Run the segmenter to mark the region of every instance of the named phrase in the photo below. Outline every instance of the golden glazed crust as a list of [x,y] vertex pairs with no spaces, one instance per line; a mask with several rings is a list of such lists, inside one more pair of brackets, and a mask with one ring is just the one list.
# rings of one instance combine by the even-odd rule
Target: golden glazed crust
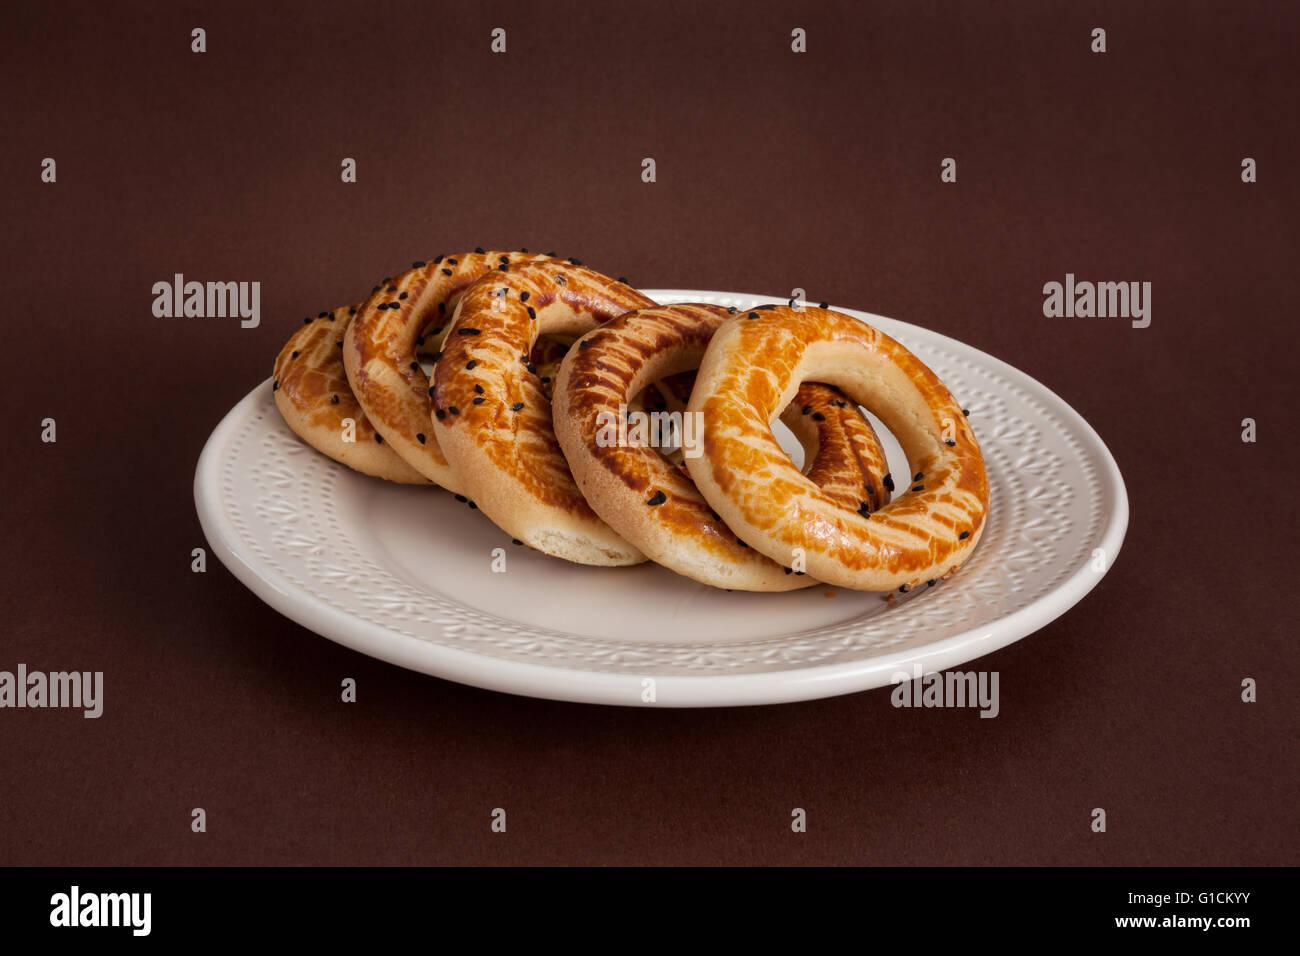
[[343,351],[346,375],[359,404],[385,442],[420,475],[456,493],[466,493],[429,428],[429,381],[417,359],[417,352],[434,352],[445,336],[457,301],[467,287],[490,272],[504,274],[521,264],[548,261],[548,257],[529,253],[478,252],[436,257],[378,285],[346,329]]
[[406,484],[430,485],[430,481],[405,462],[378,434],[360,406],[347,381],[342,354],[344,336],[358,306],[345,306],[306,321],[290,338],[276,358],[273,374],[273,387],[277,408],[291,429],[315,449],[361,473]]
[[[620,418],[643,387],[655,381],[677,413],[681,408],[674,399],[690,396],[688,371],[697,367],[713,334],[730,315],[720,306],[686,304],[639,310],[620,316],[585,336],[562,362],[553,405],[555,431],[580,489],[596,513],[653,560],[703,584],[737,590],[780,591],[815,585],[816,581],[768,558],[737,537],[710,507],[686,473],[649,445],[616,434]],[[804,383],[782,417],[804,447],[809,478],[831,498],[854,508],[865,499],[873,510],[889,499],[882,480],[887,470],[884,452],[872,427],[861,411],[830,386]],[[689,422],[678,420],[683,434],[697,439]]]
[[[686,464],[704,498],[745,541],[777,562],[788,565],[798,548],[806,555],[808,573],[819,580],[844,587],[876,591],[911,588],[946,576],[971,554],[980,539],[988,511],[989,487],[978,442],[959,404],[933,372],[896,341],[864,322],[828,310],[779,306],[739,313],[717,330],[705,354],[688,408],[703,415],[704,453]],[[910,482],[897,481],[900,495],[869,517],[845,505],[795,470],[771,434],[769,424],[806,379],[832,384],[879,417],[899,441],[915,475]]]
[[540,334],[578,336],[623,312],[655,305],[653,301],[626,285],[572,263],[549,262],[487,277],[463,293],[435,368],[432,425],[439,444],[464,491],[488,517],[514,537],[543,552],[583,564],[614,566],[643,562],[645,557],[597,516],[576,485],[552,430],[552,410],[529,354]]

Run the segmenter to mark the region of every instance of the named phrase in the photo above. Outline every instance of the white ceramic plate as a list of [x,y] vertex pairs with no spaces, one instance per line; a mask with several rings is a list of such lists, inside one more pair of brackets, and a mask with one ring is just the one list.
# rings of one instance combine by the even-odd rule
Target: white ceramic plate
[[[931,367],[968,409],[985,457],[991,488],[991,513],[979,548],[962,569],[946,582],[891,599],[824,586],[773,595],[710,589],[652,564],[611,570],[576,566],[515,545],[483,515],[440,490],[404,487],[359,475],[308,448],[282,423],[268,382],[258,386],[222,420],[205,446],[196,471],[195,498],[202,527],[215,554],[253,592],[287,617],[340,644],[407,668],[476,686],[544,698],[640,706],[712,706],[774,703],[825,697],[889,685],[899,671],[947,669],[994,651],[1039,629],[1074,605],[1097,584],[1118,553],[1128,524],[1127,496],[1118,467],[1095,431],[1062,400],[1027,374],[953,339],[891,319],[844,309],[898,339]],[[768,297],[682,290],[646,290],[657,302],[710,302],[744,309],[775,300]],[[896,443],[875,419],[894,473],[911,473]],[[491,570],[496,548],[505,549],[506,572]]]

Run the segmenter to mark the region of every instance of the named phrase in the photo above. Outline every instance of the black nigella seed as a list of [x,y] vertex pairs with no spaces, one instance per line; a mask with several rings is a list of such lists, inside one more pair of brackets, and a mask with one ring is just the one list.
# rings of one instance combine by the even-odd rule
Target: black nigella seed
[[416,343],[417,341],[417,345],[422,346],[425,344],[425,336],[417,336]]
[[412,268],[418,269],[426,267],[426,262],[422,261],[416,261],[412,263]]
[[545,384],[551,382],[551,377],[547,376],[541,378],[541,382]]
[[553,251],[545,253],[545,256],[552,258],[556,258],[557,253]]
[[329,313],[327,312],[321,312],[318,316],[318,318],[325,318],[327,317]]
[[477,360],[471,360],[465,364],[466,370],[473,370],[477,365]]
[[480,335],[480,330],[476,328],[467,328],[463,327],[457,330],[457,334],[461,336],[476,335]]
[[389,307],[387,303],[380,303],[376,308],[381,311],[385,310]]
[[748,315],[748,319],[755,319],[759,318],[759,313],[756,311],[751,311]]
[[520,293],[520,300],[525,302],[529,299],[530,295],[529,291],[524,291]]
[[446,415],[445,410],[441,409],[437,409],[435,413],[436,417],[440,420],[445,419]]
[[336,346],[340,348],[341,348],[344,344],[342,340],[338,340],[337,342],[336,340]]
[[412,361],[410,364],[410,368],[413,370],[419,370],[420,366],[418,362]]
[[568,283],[564,275],[557,275],[555,278],[558,283],[564,285]]
[[340,400],[339,396],[337,394],[332,396],[331,400],[331,404],[335,404],[335,405],[339,404]]
[[866,501],[862,501],[857,511],[864,517],[869,517],[870,509],[869,503]]
[[498,271],[507,272],[509,271],[509,267],[508,263],[503,263],[498,266]]
[[864,485],[866,491],[869,496],[875,496],[876,492],[873,486],[869,484]]
[[416,437],[418,441],[422,445],[426,443],[426,436],[422,433],[417,433]]
[[459,494],[455,494],[454,496],[456,500],[462,503],[466,503],[469,499],[467,497]]
[[660,505],[666,501],[666,496],[663,491],[656,491],[647,502],[648,505],[655,506]]
[[798,576],[802,576],[806,573],[803,571],[795,571],[794,574]]
[[527,248],[522,248],[521,247],[520,252],[525,254],[529,253]]
[[738,308],[734,306],[727,309],[728,313],[733,315],[738,312]]
[[[445,302],[439,302],[439,314],[445,314],[446,310],[446,306]],[[434,330],[439,332],[440,330]]]
[[813,409],[811,405],[806,405],[801,409],[801,414],[805,415],[809,415]]
[[846,402],[839,400],[833,400],[831,403],[837,407],[843,408],[847,407]]
[[377,285],[375,286],[374,286],[372,290],[372,294],[378,292],[381,286]]
[[382,444],[384,440],[380,434],[376,433],[374,437],[377,443]]
[[962,411],[963,416],[967,416],[967,418],[970,414],[968,409],[963,408]]
[[827,309],[829,304],[828,302],[820,302],[818,307],[821,309]]
[[432,357],[435,362],[441,359],[444,353],[440,350],[441,351],[436,352]]
[[964,540],[970,536],[970,531],[964,531],[959,534],[959,540]]
[[381,285],[386,285],[393,281],[391,277],[386,277],[381,280]]
[[898,589],[900,593],[907,593],[910,589],[910,585],[906,584],[902,584]]
[[448,258],[447,261],[450,265],[456,265],[459,261],[455,258]]
[[454,406],[450,406],[448,409],[449,413],[453,415],[459,415],[460,411],[458,407]]
[[334,314],[331,313],[329,316],[329,321],[335,321],[336,318]]
[[273,391],[277,391],[279,387],[279,385],[278,380],[274,380],[273,383]]
[[349,315],[355,315],[357,311],[358,310],[354,307],[350,307],[349,310]]
[[712,516],[713,520],[721,520],[719,514],[711,510],[710,513]]
[[399,300],[404,300],[408,298],[408,292],[401,292],[398,297]]
[[792,569],[788,567],[784,568],[784,572],[786,575],[790,575],[792,573]]
[[291,354],[291,358],[295,358],[295,359],[299,356],[299,352],[295,350]]
[[304,324],[309,324],[313,321],[315,321],[311,318],[309,317],[304,319]]
[[436,387],[431,385],[428,390],[428,394],[431,396],[435,395]]
[[748,548],[748,545],[741,539],[737,538],[737,544],[742,548]]
[[582,262],[576,258],[570,257],[567,261],[576,266],[581,266]]
[[812,415],[813,420],[818,421],[825,421],[825,416],[822,412],[817,412]]
[[949,439],[945,439],[944,442],[946,446],[952,447],[956,444],[955,440]]
[[512,539],[512,544],[518,545],[522,545],[523,543],[521,540],[517,539]]
[[891,491],[891,492],[895,490],[895,486],[892,477],[892,475],[887,473],[882,480],[882,482],[887,490]]
[[589,347],[591,343],[586,340],[584,340],[579,343],[579,349],[584,350]]
[[924,475],[922,472],[919,472],[914,475],[913,481],[919,481],[923,479]]
[[475,392],[480,395],[485,394],[485,390],[481,384],[475,384]]
[[480,254],[484,254],[485,250],[481,247],[475,247],[475,253]]
[[926,581],[927,587],[933,587],[937,583],[937,579],[931,579]]
[[509,256],[505,254],[501,254],[499,257],[499,262],[505,263],[509,261]]
[[441,271],[443,274],[449,276],[453,274],[451,269],[447,268],[443,268]]
[[628,279],[627,281],[626,277],[618,277],[616,281],[620,283],[627,284]]
[[517,412],[523,409],[524,403],[522,401],[512,404],[512,410]]
[[924,485],[916,485],[910,490],[913,492],[922,492],[925,490]]
[[471,510],[477,510],[477,506],[475,502],[471,500],[468,504]]
[[397,288],[395,285],[391,285],[385,290],[389,293],[397,292]]
[[444,256],[440,254],[432,260],[435,265],[441,263],[444,257]]
[[534,364],[529,362],[525,364],[529,373],[536,374],[537,369]]
[[480,396],[473,399],[473,405],[482,405],[485,401],[485,397]]
[[526,308],[530,319],[536,319],[536,314],[535,309],[530,306]]

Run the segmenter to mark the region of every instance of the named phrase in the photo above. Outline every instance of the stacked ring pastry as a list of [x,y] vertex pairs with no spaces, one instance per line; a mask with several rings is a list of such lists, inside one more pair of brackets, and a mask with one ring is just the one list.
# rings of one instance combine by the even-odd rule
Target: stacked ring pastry
[[416,262],[410,270],[377,286],[347,328],[342,349],[347,378],[358,402],[378,434],[410,466],[427,479],[457,493],[464,493],[462,482],[446,460],[430,428],[428,415],[430,384],[416,353],[421,349],[436,353],[447,334],[453,309],[467,288],[490,272],[504,274],[522,264],[548,260],[547,256],[476,250],[472,253],[448,256],[440,255],[428,262]]
[[432,426],[438,445],[466,493],[487,516],[516,539],[546,553],[582,564],[614,566],[643,562],[645,556],[597,516],[577,488],[552,430],[551,407],[530,354],[541,334],[578,336],[626,311],[654,305],[652,300],[626,285],[572,262],[545,262],[491,276],[469,288],[458,303],[434,371]]
[[[379,282],[363,302],[321,313],[298,328],[276,357],[272,387],[277,407],[292,430],[314,448],[361,473],[405,484],[440,486],[472,504],[519,543],[575,564],[614,567],[653,561],[693,581],[730,590],[789,591],[819,583],[866,591],[909,591],[949,576],[970,556],[982,536],[989,506],[989,488],[979,444],[960,405],[936,375],[901,344],[863,321],[823,308],[766,305],[744,311],[711,305],[660,305],[622,281],[553,255],[478,250],[413,263],[411,270]],[[864,410],[880,419],[902,446],[911,480],[894,480],[881,442]],[[804,466],[796,466],[771,431],[779,419],[804,449]]]
[[[818,583],[804,575],[804,563],[797,555],[779,562],[750,547],[713,510],[684,470],[674,465],[644,440],[629,442],[623,422],[631,399],[650,383],[681,384],[680,374],[697,369],[713,335],[735,311],[711,305],[677,305],[628,312],[583,337],[562,363],[553,406],[556,435],[584,496],[595,511],[653,560],[685,576],[716,587],[761,591],[787,590]],[[830,498],[855,507],[878,508],[888,500],[886,459],[877,435],[866,417],[831,386],[804,383],[781,416],[804,448],[808,479]],[[687,461],[701,451],[689,412],[673,411],[662,417],[690,447],[682,450]]]
[[[517,253],[478,251],[414,262],[410,271],[375,284],[368,301],[307,317],[278,354],[272,378],[276,404],[287,424],[310,446],[361,473],[406,484],[456,484],[436,448],[426,449],[427,387],[418,358],[435,354],[456,301],[472,281],[511,263],[541,261],[552,257]],[[536,363],[555,370],[564,351],[545,338],[537,345]],[[343,350],[350,343],[354,354],[350,367]]]

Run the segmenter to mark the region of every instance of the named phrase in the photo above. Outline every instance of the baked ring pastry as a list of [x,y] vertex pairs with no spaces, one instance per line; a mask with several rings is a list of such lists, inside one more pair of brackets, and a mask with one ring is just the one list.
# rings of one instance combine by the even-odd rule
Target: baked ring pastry
[[[646,422],[674,423],[686,457],[698,451],[699,433],[686,418],[638,418],[628,414],[631,398],[653,381],[666,396],[650,414],[682,415],[693,376],[683,374],[698,367],[711,337],[735,310],[711,305],[682,304],[641,310],[622,315],[585,336],[563,361],[553,401],[554,429],[578,485],[594,511],[651,559],[678,573],[708,585],[735,590],[784,591],[818,584],[797,562],[780,564],[748,546],[711,509],[686,472],[642,439],[615,434],[620,419],[629,418],[646,431]],[[804,382],[781,417],[805,449],[805,474],[831,499],[854,509],[865,501],[873,511],[889,500],[883,480],[889,468],[877,435],[859,408],[831,386]]]
[[[702,415],[703,454],[685,462],[704,498],[747,543],[781,564],[789,564],[795,548],[803,549],[808,574],[829,584],[870,591],[907,590],[942,578],[962,563],[978,545],[989,507],[989,487],[978,441],[959,404],[935,374],[901,344],[866,323],[826,309],[773,306],[742,312],[720,327],[706,350],[687,410]],[[856,402],[874,413],[898,440],[914,474],[890,503],[873,513],[844,505],[797,471],[772,436],[769,424],[806,379],[835,385]]]
[[[307,318],[281,349],[274,364],[272,389],[277,408],[291,429],[311,447],[364,474],[405,484],[432,485],[432,481],[418,472],[386,443],[361,408],[347,380],[342,348],[347,327],[361,306],[345,306]],[[538,340],[532,354],[547,396],[568,346],[548,337]],[[422,358],[435,352],[436,347],[431,342],[418,350]]]
[[483,279],[463,293],[434,369],[433,432],[463,491],[489,518],[515,538],[543,552],[582,564],[614,566],[644,562],[644,555],[599,518],[579,491],[553,433],[551,407],[529,355],[540,334],[579,336],[623,312],[654,306],[654,302],[633,288],[573,263],[549,262]]
[[275,360],[272,386],[276,405],[289,427],[309,445],[337,461],[364,474],[406,484],[426,485],[431,483],[385,443],[360,406],[348,383],[342,353],[345,332],[360,306],[344,306],[308,319],[289,339]]
[[476,250],[414,263],[412,269],[377,286],[345,330],[343,352],[346,375],[359,404],[380,438],[419,474],[455,493],[466,492],[446,460],[429,425],[429,381],[418,360],[417,352],[436,352],[447,331],[456,302],[467,287],[489,273],[505,273],[521,264],[548,261],[551,257],[533,254]]

